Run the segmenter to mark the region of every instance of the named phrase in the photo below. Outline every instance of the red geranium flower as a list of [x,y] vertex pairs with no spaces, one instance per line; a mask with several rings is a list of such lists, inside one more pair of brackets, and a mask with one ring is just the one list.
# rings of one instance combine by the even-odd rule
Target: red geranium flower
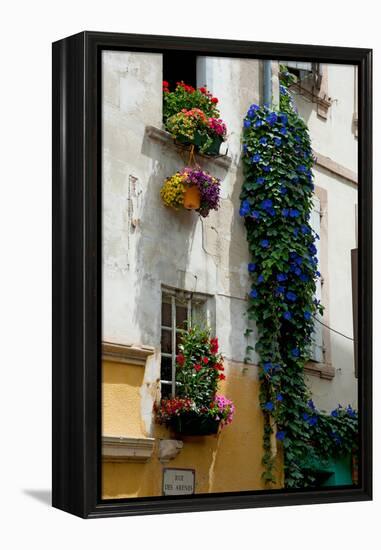
[[200,90],[200,92],[205,94],[207,90],[206,89],[205,87],[201,87]]
[[200,364],[195,364],[194,367],[194,369],[197,371],[195,372],[199,372],[201,369],[202,368]]
[[169,83],[167,81],[163,81],[163,83],[162,83],[164,88],[169,88]]
[[207,357],[203,357],[202,360],[203,363],[206,364],[210,361],[209,360]]
[[225,380],[226,378],[227,377],[223,374],[220,374],[219,376],[219,380]]
[[178,354],[176,358],[176,362],[181,366],[183,366],[185,361],[185,358],[183,354]]
[[217,102],[218,104],[218,99],[216,97],[212,97],[211,100],[211,102],[216,104]]
[[210,342],[211,342],[211,352],[215,354],[216,353],[218,352],[218,338],[212,338]]
[[217,370],[222,371],[224,370],[224,367],[222,363],[218,363],[216,366]]

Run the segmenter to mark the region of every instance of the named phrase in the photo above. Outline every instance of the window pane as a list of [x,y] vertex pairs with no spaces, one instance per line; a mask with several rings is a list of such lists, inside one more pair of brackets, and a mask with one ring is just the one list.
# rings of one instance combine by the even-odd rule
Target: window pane
[[161,349],[162,353],[172,353],[172,331],[163,329],[162,332],[161,345]]
[[172,388],[170,384],[166,384],[162,383],[161,386],[161,398],[170,398],[171,396],[171,392]]
[[185,322],[187,321],[187,317],[188,313],[187,306],[181,306],[177,305],[176,308],[176,326],[179,328],[186,328],[186,326]]
[[172,379],[172,359],[169,357],[162,357],[161,360],[161,378],[162,380],[171,381]]
[[162,305],[162,319],[161,321],[162,325],[171,327],[172,326],[171,315],[171,304],[163,302]]

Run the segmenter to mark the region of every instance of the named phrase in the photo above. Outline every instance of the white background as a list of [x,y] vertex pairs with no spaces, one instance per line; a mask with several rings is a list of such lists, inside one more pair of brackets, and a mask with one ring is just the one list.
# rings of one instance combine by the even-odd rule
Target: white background
[[[0,417],[1,421],[0,470],[1,544],[4,549],[33,548],[120,548],[198,548],[202,549],[229,548],[337,549],[376,548],[379,544],[380,523],[379,480],[377,465],[380,455],[379,415],[381,408],[381,399],[375,400],[376,467],[375,502],[278,508],[95,520],[82,520],[49,507],[51,439],[51,71],[51,42],[83,30],[109,31],[346,46],[375,48],[375,101],[380,95],[380,62],[379,58],[380,22],[376,2],[370,0],[338,2],[323,0],[315,3],[289,0],[267,2],[237,0],[208,2],[204,0],[170,1],[158,0],[133,2],[115,0],[15,1],[2,4],[0,63],[1,195],[0,204],[1,268],[0,272],[1,340]],[[375,111],[375,213],[380,203],[377,162],[380,148],[379,113]],[[375,294],[379,298],[379,258],[375,260]],[[375,215],[375,250],[380,232],[380,216]],[[375,341],[380,327],[378,311],[375,317]],[[377,352],[374,364],[378,371]]]

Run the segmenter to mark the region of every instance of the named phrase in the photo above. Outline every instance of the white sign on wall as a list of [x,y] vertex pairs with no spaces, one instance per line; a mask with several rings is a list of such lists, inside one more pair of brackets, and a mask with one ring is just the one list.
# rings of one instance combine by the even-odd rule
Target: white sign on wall
[[181,495],[194,494],[195,480],[195,471],[191,469],[175,469],[165,468],[163,471],[163,495],[168,496],[177,495]]

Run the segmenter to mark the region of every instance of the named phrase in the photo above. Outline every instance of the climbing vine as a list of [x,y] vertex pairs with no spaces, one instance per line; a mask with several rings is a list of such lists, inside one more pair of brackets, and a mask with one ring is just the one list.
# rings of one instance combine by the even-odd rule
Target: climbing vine
[[304,378],[304,364],[310,358],[315,315],[323,313],[323,307],[315,297],[316,282],[319,277],[316,242],[319,237],[311,228],[310,217],[314,187],[312,169],[314,160],[307,126],[294,107],[289,87],[294,78],[283,68],[280,74],[280,96],[279,111],[265,106],[251,105],[244,120],[243,137],[244,182],[241,194],[240,215],[244,218],[251,261],[248,265],[252,283],[249,297],[248,318],[257,322],[258,340],[255,348],[260,358],[260,403],[264,416],[263,462],[264,468],[263,478],[267,484],[275,483],[275,466],[271,443],[274,433],[284,450],[284,480],[286,488],[312,486],[315,481],[313,470],[306,464],[321,459],[322,442],[333,452],[343,453],[356,447],[357,413],[350,408],[338,408],[329,415],[316,409],[310,397]]

